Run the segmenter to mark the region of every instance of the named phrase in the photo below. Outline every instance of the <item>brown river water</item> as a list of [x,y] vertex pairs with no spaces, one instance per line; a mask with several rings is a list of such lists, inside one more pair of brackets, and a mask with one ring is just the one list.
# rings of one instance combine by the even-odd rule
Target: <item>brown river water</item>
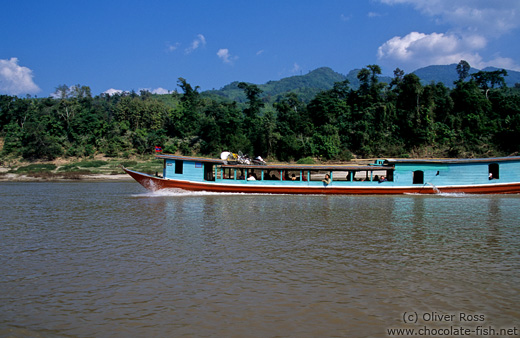
[[520,335],[520,196],[418,195],[388,196],[289,196],[193,193],[177,191],[150,194],[135,182],[0,183],[0,337],[400,337],[406,335],[393,329],[410,329],[408,336],[458,336],[453,329],[472,337]]

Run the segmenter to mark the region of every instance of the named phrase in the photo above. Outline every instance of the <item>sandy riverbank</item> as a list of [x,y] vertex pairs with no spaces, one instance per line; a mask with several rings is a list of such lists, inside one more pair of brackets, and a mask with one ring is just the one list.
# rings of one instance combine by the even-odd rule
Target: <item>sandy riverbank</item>
[[52,161],[35,161],[27,162],[20,159],[7,162],[0,163],[0,182],[39,182],[62,181],[121,181],[125,180],[132,181],[134,180],[119,167],[126,162],[134,169],[145,172],[152,172],[162,169],[162,164],[153,166],[153,159],[147,158],[120,159],[108,158],[99,154],[96,157],[90,159],[74,158],[59,158]]
[[42,177],[27,175],[22,175],[10,173],[0,173],[0,182],[41,182],[64,181],[131,181],[133,180],[129,175],[125,174],[91,174],[79,175],[72,178],[56,175],[51,176],[47,177]]

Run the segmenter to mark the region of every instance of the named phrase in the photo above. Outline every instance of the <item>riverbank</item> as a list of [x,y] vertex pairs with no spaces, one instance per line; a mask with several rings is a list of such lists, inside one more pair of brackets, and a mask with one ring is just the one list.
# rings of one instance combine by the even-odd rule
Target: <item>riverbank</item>
[[126,181],[124,180],[132,181],[132,178],[126,174],[87,174],[71,176],[64,176],[58,175],[48,176],[28,175],[24,175],[9,173],[4,173],[0,172],[0,182],[41,182],[64,181],[90,181],[88,180],[97,181]]
[[57,159],[53,161],[35,161],[31,162],[18,160],[4,161],[0,166],[0,181],[4,182],[9,181],[15,182],[38,181],[80,181],[93,180],[97,181],[104,180],[110,181],[119,180],[132,180],[129,176],[125,174],[121,168],[123,166],[151,174],[162,171],[162,162],[157,160],[151,156],[128,159],[116,158],[109,158],[101,156],[87,159],[77,158]]

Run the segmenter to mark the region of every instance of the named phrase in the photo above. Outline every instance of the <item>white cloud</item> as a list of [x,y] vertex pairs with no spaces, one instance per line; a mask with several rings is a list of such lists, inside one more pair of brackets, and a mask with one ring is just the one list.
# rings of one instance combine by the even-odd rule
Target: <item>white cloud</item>
[[12,59],[6,60],[0,59],[0,92],[3,92],[9,95],[32,94],[39,92],[40,88],[33,82],[32,70],[26,67],[20,66],[18,64],[18,59],[13,57]]
[[186,48],[185,51],[186,54],[190,54],[191,53],[200,47],[206,45],[206,40],[203,34],[198,34],[196,39],[193,40],[190,46],[191,47]]
[[515,70],[520,68],[512,59],[495,55],[492,60],[484,61],[479,53],[484,51],[489,41],[520,27],[520,1],[506,0],[409,0],[379,0],[380,2],[391,5],[403,4],[412,6],[424,15],[431,17],[437,22],[449,25],[450,29],[445,33],[434,33],[428,34],[416,32],[412,32],[403,37],[398,36],[389,40],[378,48],[378,58],[389,66],[395,66],[411,70],[431,64],[446,64],[457,63],[462,59],[468,61],[472,67],[481,68],[488,66],[502,67]]
[[123,92],[125,91],[121,90],[111,88],[107,90],[103,93],[106,94],[107,94],[111,96],[112,95],[125,93]]
[[296,62],[295,64],[294,62],[293,67],[291,70],[291,73],[299,73],[301,70],[300,64],[299,66]]
[[[159,87],[155,89],[145,88],[140,88],[137,92],[138,95],[141,91],[147,91],[153,94],[160,94],[160,95],[164,94],[168,94],[172,91],[170,91],[161,87]],[[111,96],[117,94],[121,94],[128,93],[130,92],[111,88],[105,91],[104,94],[107,94]]]
[[477,33],[486,36],[499,36],[512,30],[520,26],[520,1],[514,0],[432,0],[426,1],[422,0],[379,0],[383,3],[391,5],[398,4],[407,4],[411,5],[425,15],[430,16],[441,22],[452,25],[454,30]]
[[180,45],[180,43],[174,43],[176,44],[171,45],[173,44],[167,44],[167,49],[169,52],[173,52],[173,51],[177,50]]
[[382,15],[380,13],[374,12],[369,12],[367,16],[370,18],[381,17]]
[[453,34],[434,33],[430,34],[416,32],[412,32],[403,37],[396,36],[386,42],[378,48],[378,59],[391,67],[398,67],[403,68],[408,71],[412,71],[418,68],[430,65],[441,65],[457,63],[461,60],[466,60],[472,67],[479,68],[483,68],[487,66],[506,67],[509,69],[518,69],[518,67],[512,59],[497,57],[493,60],[489,61],[483,61],[478,51],[486,47],[487,41],[484,37],[476,35],[464,36]]
[[350,20],[352,17],[352,15],[347,15],[341,14],[340,16],[340,20],[344,22],[346,22],[350,21]]
[[223,48],[218,50],[217,55],[224,63],[232,64],[234,60],[235,60],[239,57],[233,56],[232,56],[227,48]]
[[170,91],[161,87],[154,89],[150,92],[153,94],[169,94],[170,92]]

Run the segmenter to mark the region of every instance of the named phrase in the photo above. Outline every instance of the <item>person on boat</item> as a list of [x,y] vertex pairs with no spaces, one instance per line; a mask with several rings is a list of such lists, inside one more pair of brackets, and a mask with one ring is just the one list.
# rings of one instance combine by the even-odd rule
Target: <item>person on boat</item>
[[297,179],[295,175],[296,174],[292,174],[291,179],[292,181],[296,181]]
[[253,181],[257,179],[255,177],[251,172],[248,176],[247,180],[249,181]]
[[385,176],[381,176],[379,179],[380,184],[382,182],[386,182],[387,180]]
[[322,181],[326,186],[330,184],[331,182],[330,175],[328,174],[326,174],[324,179]]

